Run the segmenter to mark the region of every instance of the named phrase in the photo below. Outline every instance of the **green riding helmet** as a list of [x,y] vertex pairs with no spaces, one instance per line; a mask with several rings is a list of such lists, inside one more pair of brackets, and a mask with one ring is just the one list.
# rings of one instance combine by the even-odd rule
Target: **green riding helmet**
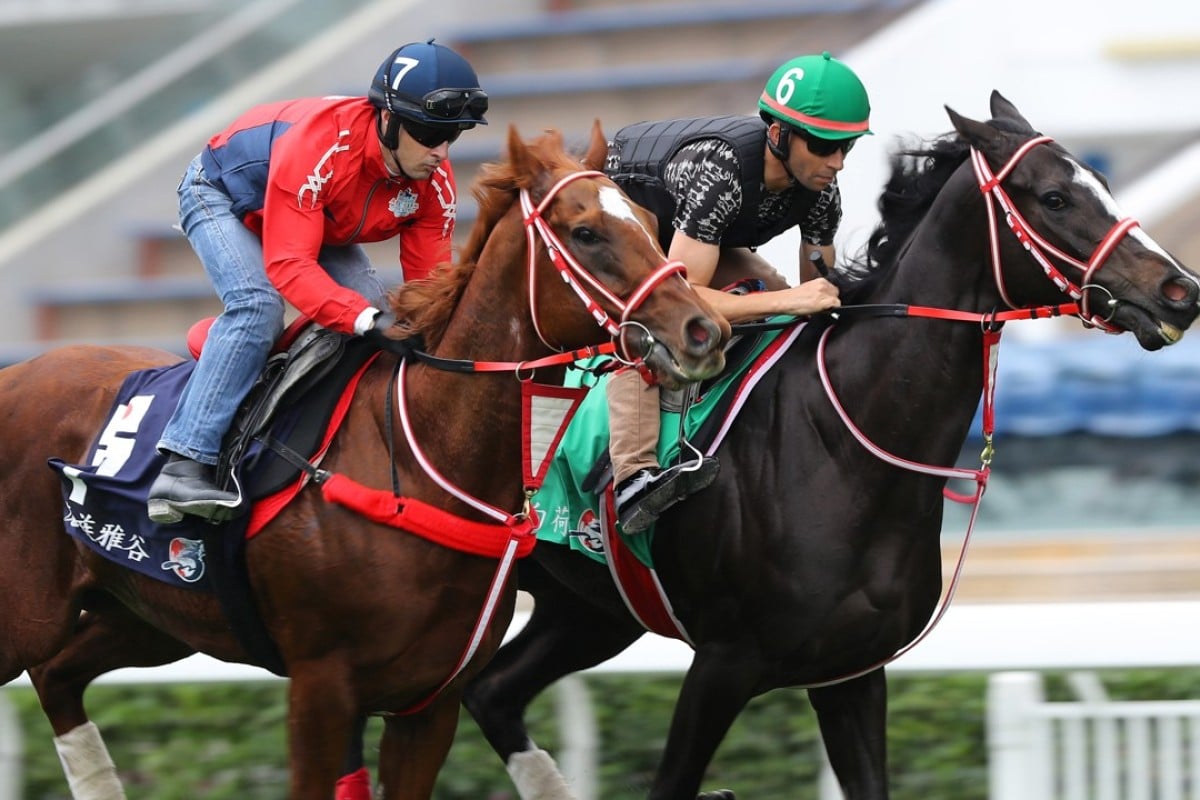
[[838,140],[849,139],[872,133],[869,129],[870,102],[865,88],[853,70],[826,52],[819,55],[807,55],[791,59],[777,68],[767,82],[758,104],[761,113],[823,139]]

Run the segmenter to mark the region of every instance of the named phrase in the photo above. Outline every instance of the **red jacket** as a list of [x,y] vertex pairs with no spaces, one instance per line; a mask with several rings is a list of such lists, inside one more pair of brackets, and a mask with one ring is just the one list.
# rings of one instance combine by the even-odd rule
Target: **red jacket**
[[428,181],[392,177],[386,169],[375,128],[376,109],[363,97],[326,97],[287,101],[254,107],[210,140],[201,157],[207,179],[230,194],[234,212],[262,239],[266,274],[281,295],[304,315],[333,330],[352,334],[355,320],[370,305],[360,294],[337,284],[317,263],[321,246],[380,241],[399,235],[400,261],[405,281],[424,277],[439,263],[449,261],[456,213],[456,186],[449,160]]

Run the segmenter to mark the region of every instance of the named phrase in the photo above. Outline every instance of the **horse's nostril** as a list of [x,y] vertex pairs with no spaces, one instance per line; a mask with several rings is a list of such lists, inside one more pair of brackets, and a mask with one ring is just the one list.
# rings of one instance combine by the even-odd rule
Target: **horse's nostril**
[[691,319],[687,324],[686,330],[689,343],[694,347],[703,349],[709,347],[716,337],[712,324],[707,320],[701,317]]
[[1191,300],[1195,301],[1197,294],[1197,288],[1195,284],[1189,281],[1173,280],[1164,281],[1162,292],[1166,299],[1172,302],[1179,303]]

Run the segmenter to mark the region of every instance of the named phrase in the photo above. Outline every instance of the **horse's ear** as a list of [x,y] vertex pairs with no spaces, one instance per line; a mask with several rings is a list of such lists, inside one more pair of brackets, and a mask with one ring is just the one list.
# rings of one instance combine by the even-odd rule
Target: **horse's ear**
[[1035,130],[1011,102],[997,91],[993,90],[990,97],[990,107],[993,119],[1005,119],[1016,123],[1028,130],[1031,135]]
[[607,154],[607,141],[602,129],[600,119],[596,118],[593,123],[588,148],[582,159],[582,163],[586,168],[599,171],[603,169]]
[[[517,177],[517,182],[521,185],[521,176],[529,176],[537,174],[540,169],[536,159],[529,148],[519,134],[515,125],[510,124],[508,129],[507,148],[513,175]],[[530,188],[522,184],[519,188]]]
[[970,119],[959,114],[948,106],[944,107],[956,131],[970,144],[980,150],[990,150],[1001,140],[1001,131],[985,123]]

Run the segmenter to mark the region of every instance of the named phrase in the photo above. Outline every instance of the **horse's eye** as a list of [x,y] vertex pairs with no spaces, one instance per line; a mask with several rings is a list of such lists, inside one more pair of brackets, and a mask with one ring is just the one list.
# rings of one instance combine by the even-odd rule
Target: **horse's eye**
[[1061,193],[1057,191],[1051,191],[1044,194],[1041,198],[1042,204],[1048,209],[1054,211],[1059,211],[1065,209],[1068,205],[1067,198]]
[[595,245],[601,241],[600,237],[590,228],[582,226],[572,229],[571,234],[572,239],[582,245]]

